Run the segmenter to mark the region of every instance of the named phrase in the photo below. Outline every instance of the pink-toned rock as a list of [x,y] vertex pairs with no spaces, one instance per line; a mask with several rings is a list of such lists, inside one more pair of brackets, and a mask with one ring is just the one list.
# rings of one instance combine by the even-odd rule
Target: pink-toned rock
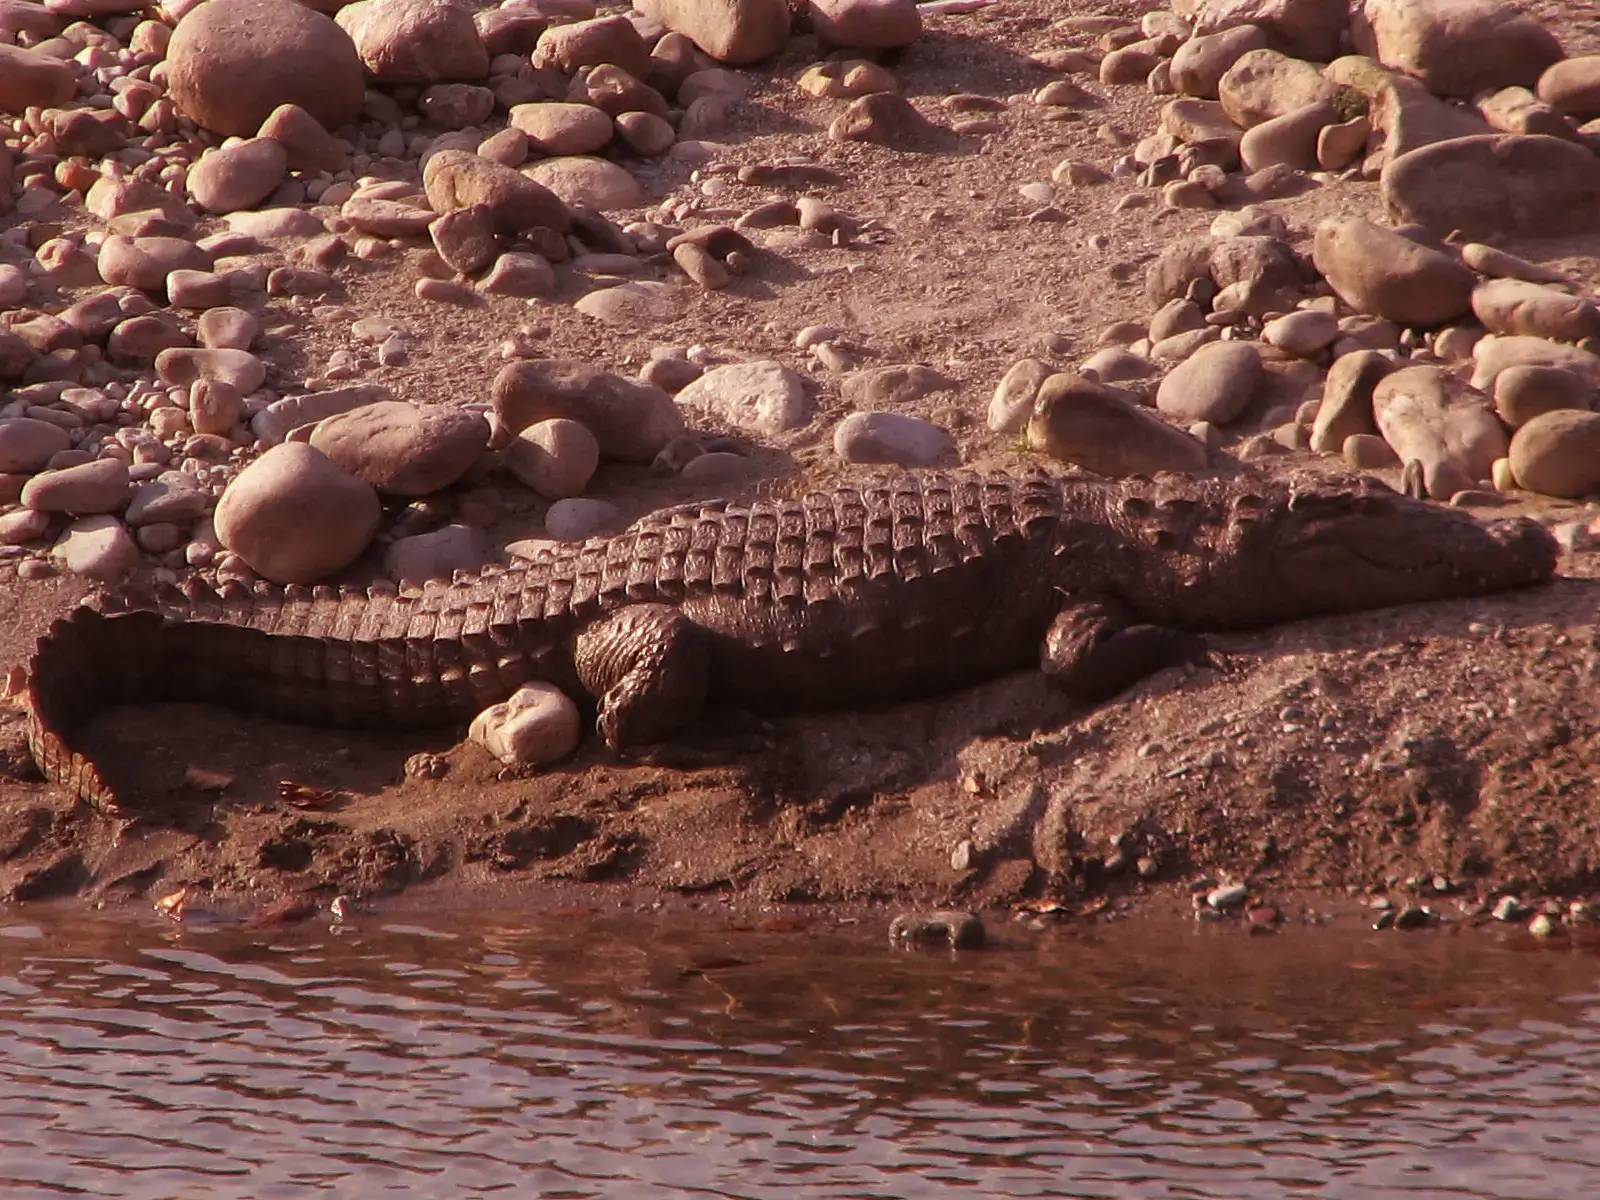
[[1219,80],[1243,55],[1253,50],[1267,48],[1268,40],[1265,31],[1253,24],[1245,24],[1214,33],[1192,37],[1179,48],[1171,60],[1171,78],[1175,90],[1186,96],[1205,99],[1216,99]]
[[612,118],[591,105],[560,102],[542,102],[515,106],[509,113],[510,125],[525,134],[532,148],[544,154],[556,156],[593,153],[611,142],[614,130]]
[[482,80],[488,75],[489,56],[478,33],[470,8],[445,0],[360,0],[339,10],[334,19],[348,35],[371,77],[383,83],[423,83]]
[[38,474],[22,489],[21,502],[25,507],[39,512],[87,515],[114,512],[127,501],[130,480],[127,464],[116,458],[107,458]]
[[252,137],[276,107],[296,103],[330,131],[346,125],[359,114],[364,94],[362,63],[349,39],[330,18],[292,0],[208,0],[181,20],[171,39],[167,60],[170,96],[181,110],[206,127],[225,134]]
[[602,211],[636,208],[644,203],[643,192],[639,184],[627,170],[605,159],[585,156],[567,156],[543,160],[523,169],[526,175],[569,204]]
[[76,92],[76,76],[73,70],[59,59],[31,50],[0,43],[0,111],[20,114],[30,107],[56,107],[67,102]]
[[168,299],[172,307],[185,310],[205,310],[227,306],[233,300],[233,281],[231,275],[195,270],[175,270],[167,277],[166,284]]
[[1243,54],[1218,82],[1218,96],[1224,110],[1234,123],[1245,129],[1311,105],[1333,102],[1337,88],[1313,65],[1266,48]]
[[357,195],[346,201],[341,208],[341,215],[356,231],[377,237],[390,238],[423,236],[437,216],[432,210],[402,201],[372,198]]
[[540,36],[532,57],[533,67],[552,67],[569,74],[576,72],[579,68],[607,63],[616,65],[641,80],[649,70],[650,47],[628,19],[620,14],[587,20],[551,26]]
[[348,167],[348,154],[314,116],[297,104],[284,104],[275,109],[261,125],[258,136],[273,139],[284,147],[290,170],[338,172]]
[[177,196],[156,184],[140,179],[119,178],[108,174],[100,177],[85,195],[84,207],[90,213],[108,222],[127,214],[152,210],[159,211],[164,218],[187,228],[194,226],[194,216]]
[[371,404],[324,420],[312,431],[310,443],[343,470],[390,495],[425,496],[456,482],[475,462],[488,443],[489,427],[482,414],[444,407],[424,408],[398,401]]
[[500,255],[488,273],[479,283],[478,290],[484,294],[530,298],[551,295],[556,289],[556,278],[551,264],[541,254],[514,252]]
[[194,430],[200,434],[226,435],[243,420],[245,414],[244,397],[238,388],[223,380],[202,377],[194,382],[189,388],[189,417]]
[[1482,91],[1510,86],[1534,87],[1545,70],[1563,57],[1560,44],[1538,19],[1501,0],[1363,0],[1350,23],[1356,51],[1417,77],[1436,96],[1469,97]]
[[96,515],[82,518],[70,525],[53,547],[51,553],[69,572],[104,583],[115,582],[138,564],[139,551],[127,529],[112,515]]
[[1373,390],[1373,410],[1378,430],[1404,463],[1420,462],[1428,496],[1442,500],[1490,478],[1494,461],[1507,455],[1508,440],[1489,397],[1442,367],[1423,365],[1404,368],[1386,375]]
[[424,91],[417,104],[418,110],[430,124],[446,130],[460,130],[482,124],[488,120],[495,107],[495,95],[490,89],[476,85],[460,83],[433,84]]
[[626,112],[616,118],[616,134],[621,143],[634,153],[644,157],[654,157],[666,153],[674,143],[676,135],[670,123],[655,115],[644,112]]
[[187,179],[189,190],[196,203],[209,212],[221,214],[252,208],[272,194],[283,180],[288,170],[287,152],[281,143],[271,138],[256,138],[205,154],[189,171]]
[[498,233],[518,233],[533,227],[545,227],[564,233],[571,228],[571,217],[564,202],[549,188],[519,172],[462,150],[445,150],[430,156],[423,170],[424,185],[431,206],[438,214],[481,204],[492,213]]
[[159,237],[132,238],[114,235],[105,239],[100,249],[97,264],[101,279],[109,285],[134,287],[148,292],[165,293],[168,276],[177,270],[208,271],[212,265],[212,257],[194,243],[179,238]]
[[786,0],[638,0],[637,9],[668,29],[686,36],[708,55],[718,61],[736,64],[754,63],[773,56],[787,44],[791,16]]
[[163,382],[173,386],[187,386],[202,378],[221,379],[247,395],[259,389],[265,381],[266,365],[255,355],[247,351],[232,349],[202,349],[181,347],[161,351],[155,358],[156,369]]
[[507,8],[490,8],[474,13],[474,21],[490,59],[506,53],[522,57],[531,55],[540,37],[549,25],[549,17],[536,7],[518,6]]
[[43,468],[52,457],[68,448],[69,436],[65,429],[50,422],[31,418],[14,418],[0,421],[0,473],[13,474],[30,474]]
[[214,520],[218,540],[264,578],[283,584],[317,582],[349,565],[366,549],[381,519],[381,506],[375,488],[341,470],[322,452],[302,443],[287,443],[270,448],[229,485],[217,505]]
[[1508,135],[1482,135],[1435,143],[1395,158],[1384,168],[1381,181],[1384,206],[1396,222],[1416,222],[1440,234],[1457,230],[1468,236],[1551,236],[1600,228],[1600,158],[1580,144],[1551,137]]
[[1430,328],[1445,324],[1469,311],[1476,275],[1456,259],[1361,218],[1329,218],[1320,224],[1315,234],[1314,264],[1338,295],[1354,309],[1408,325]]
[[829,44],[857,49],[890,49],[908,45],[922,33],[922,17],[914,0],[811,0],[809,10],[812,27],[820,39]]
[[150,366],[160,354],[170,349],[189,347],[192,343],[188,334],[170,313],[148,313],[120,321],[110,333],[106,350],[107,356],[114,364]]
[[1317,169],[1319,137],[1324,129],[1338,122],[1338,112],[1331,103],[1318,102],[1265,121],[1247,130],[1240,142],[1240,154],[1244,172],[1252,172],[1280,164],[1297,170],[1308,171]]
[[1581,122],[1600,117],[1600,55],[1587,55],[1566,59],[1550,66],[1539,79],[1537,85],[1538,98],[1558,112]]
[[1250,27],[1261,29],[1269,47],[1294,57],[1317,62],[1327,62],[1337,55],[1349,21],[1349,0],[1199,0],[1193,13],[1195,34],[1204,36],[1235,28]]
[[664,97],[653,88],[613,64],[602,64],[596,67],[581,69],[567,92],[567,99],[591,105],[613,118],[627,112],[642,111],[665,119],[671,112]]

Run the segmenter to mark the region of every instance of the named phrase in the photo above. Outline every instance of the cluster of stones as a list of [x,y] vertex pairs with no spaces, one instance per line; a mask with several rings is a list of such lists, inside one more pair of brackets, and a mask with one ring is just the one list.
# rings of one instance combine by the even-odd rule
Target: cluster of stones
[[[480,564],[487,553],[469,490],[452,523],[434,494],[501,468],[551,505],[543,523],[550,537],[580,537],[616,524],[616,509],[581,496],[602,460],[641,461],[708,480],[745,469],[726,443],[687,436],[679,403],[740,429],[774,433],[809,420],[810,394],[799,376],[776,362],[734,363],[668,346],[633,381],[570,363],[522,362],[535,338],[513,338],[490,402],[453,410],[406,405],[380,385],[351,383],[373,359],[340,351],[316,378],[287,379],[267,351],[300,318],[346,320],[383,366],[405,364],[409,333],[338,305],[341,265],[412,253],[421,298],[475,304],[484,296],[548,297],[576,275],[580,310],[601,321],[670,320],[680,288],[639,276],[660,266],[713,290],[754,261],[762,233],[788,227],[833,246],[860,234],[860,223],[813,197],[767,200],[735,222],[692,228],[644,219],[620,226],[602,213],[641,208],[647,159],[701,162],[745,81],[721,65],[754,62],[783,48],[792,20],[785,2],[643,4],[630,13],[597,17],[592,0],[517,0],[475,13],[448,0],[362,0],[327,15],[288,0],[179,0],[150,17],[136,0],[0,0],[0,207],[16,219],[0,240],[0,548],[24,579],[64,569],[112,581],[150,555],[160,578],[191,567],[288,583],[327,579],[382,540],[392,578],[422,578]],[[921,21],[911,0],[830,0],[812,7],[810,22],[832,44],[878,49],[915,38]],[[807,184],[817,172],[781,166],[740,170],[741,184]],[[883,431],[871,422],[841,445],[867,455]],[[949,435],[916,431],[918,455],[946,453]],[[390,531],[378,536],[384,505],[404,510]],[[818,357],[839,367],[842,351],[822,341]]]
[[[1303,450],[1341,454],[1357,468],[1402,467],[1406,487],[1430,497],[1482,504],[1513,488],[1572,498],[1600,491],[1600,309],[1573,279],[1487,245],[1497,235],[1573,232],[1600,226],[1600,58],[1569,58],[1540,24],[1493,0],[1368,0],[1350,17],[1342,0],[1291,0],[1287,3],[1179,0],[1174,11],[1149,14],[1139,29],[1106,33],[1099,78],[1185,94],[1165,106],[1161,128],[1109,173],[1071,162],[1058,169],[1059,182],[1087,184],[1119,174],[1159,187],[1164,209],[1244,204],[1215,218],[1209,237],[1179,240],[1147,272],[1148,323],[1123,322],[1104,331],[1101,348],[1069,373],[1032,358],[1015,364],[1000,383],[989,412],[992,430],[1023,435],[1032,447],[1105,474],[1199,469],[1225,444],[1245,458]],[[1257,200],[1344,177],[1378,180],[1393,228],[1356,217],[1331,218],[1312,230],[1294,230]]]

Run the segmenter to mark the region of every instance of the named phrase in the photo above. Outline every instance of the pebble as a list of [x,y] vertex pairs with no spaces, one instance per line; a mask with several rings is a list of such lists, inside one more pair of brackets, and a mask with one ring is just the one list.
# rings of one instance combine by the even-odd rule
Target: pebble
[[678,404],[703,410],[736,427],[762,433],[776,433],[802,426],[809,420],[810,405],[802,377],[780,363],[770,359],[752,362],[729,364],[713,368],[681,390],[676,397]]
[[429,532],[396,539],[390,543],[384,557],[384,572],[393,581],[422,581],[428,579],[449,579],[456,570],[473,571],[482,566],[489,557],[489,549],[483,536],[479,531],[463,524],[450,524]]
[[551,538],[561,541],[579,541],[619,526],[621,515],[616,506],[604,501],[580,497],[573,497],[556,500],[545,514],[545,533]]
[[35,475],[22,490],[21,501],[26,508],[45,513],[100,514],[114,512],[126,501],[129,489],[128,466],[117,458],[107,458]]
[[86,516],[70,524],[52,548],[51,554],[71,573],[105,583],[117,581],[136,565],[139,559],[139,550],[126,528],[112,515]]
[[483,710],[471,723],[468,736],[498,760],[509,765],[537,765],[557,761],[573,753],[581,741],[582,726],[580,711],[568,696],[551,683],[531,683],[521,687],[506,701]]
[[430,495],[456,482],[471,468],[487,445],[490,427],[481,413],[441,406],[422,407],[399,401],[379,401],[319,421],[311,435],[309,443],[347,473],[389,495],[412,497]]
[[836,427],[833,441],[835,452],[842,461],[853,463],[881,463],[912,467],[927,467],[956,456],[955,441],[946,430],[914,416],[891,412],[854,413]]
[[1219,911],[1228,911],[1240,906],[1249,898],[1249,889],[1243,885],[1236,884],[1219,886],[1206,893],[1206,903],[1213,909]]
[[600,447],[593,434],[580,422],[562,417],[538,422],[521,431],[504,451],[505,467],[526,487],[547,499],[556,500],[582,495],[600,464]]

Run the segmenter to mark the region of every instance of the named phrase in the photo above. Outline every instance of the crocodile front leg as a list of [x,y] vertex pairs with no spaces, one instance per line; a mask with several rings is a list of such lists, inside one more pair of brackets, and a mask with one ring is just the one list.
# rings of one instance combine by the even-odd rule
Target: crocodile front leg
[[573,642],[573,660],[581,685],[598,700],[597,730],[613,750],[661,741],[698,718],[706,700],[709,670],[704,632],[675,607],[661,604],[635,604],[615,611],[579,633]]
[[1040,656],[1041,669],[1052,683],[1074,697],[1093,702],[1108,699],[1152,673],[1179,663],[1205,660],[1208,646],[1200,636],[1179,630],[1138,622],[1130,609],[1115,598],[1100,596],[1068,597],[1046,633]]

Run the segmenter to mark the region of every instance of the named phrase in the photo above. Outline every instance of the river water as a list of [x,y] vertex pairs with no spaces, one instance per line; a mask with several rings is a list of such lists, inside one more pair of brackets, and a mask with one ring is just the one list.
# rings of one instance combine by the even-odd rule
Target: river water
[[788,920],[742,929],[729,917],[413,912],[273,929],[29,908],[0,915],[0,1197],[353,1197],[1132,1197],[1589,1198],[1600,1176],[1600,961],[1583,947],[1548,949],[1485,932],[1409,934],[1297,929],[1259,939],[1235,929],[1077,924],[1034,933],[1002,924],[996,948],[974,953],[890,952],[876,916],[854,925]]

